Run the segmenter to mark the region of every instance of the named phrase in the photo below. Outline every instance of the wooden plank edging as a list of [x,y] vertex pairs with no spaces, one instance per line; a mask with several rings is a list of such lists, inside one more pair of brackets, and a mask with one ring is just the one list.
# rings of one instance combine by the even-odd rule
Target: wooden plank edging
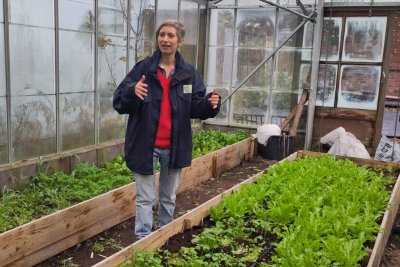
[[218,195],[182,216],[176,219],[172,222],[153,232],[148,236],[136,242],[104,260],[92,266],[95,267],[114,267],[131,257],[132,253],[136,250],[155,250],[164,245],[167,240],[174,235],[182,232],[186,229],[188,229],[196,225],[200,225],[203,219],[209,215],[210,208],[217,206],[225,197],[240,189],[243,184],[248,184],[252,183],[262,175],[265,171],[262,171]]
[[[135,182],[126,185],[62,210],[9,230],[0,234],[0,266],[32,266],[67,249],[131,217],[135,215]],[[236,143],[193,160],[191,166],[186,168],[182,172],[181,183],[177,193],[184,192],[213,177],[213,169],[217,169],[222,172],[234,167],[244,159],[252,158],[251,147],[255,143],[255,138],[249,138]],[[220,159],[213,163],[213,157]]]
[[[178,218],[169,224],[154,232],[145,238],[136,242],[93,266],[94,267],[114,267],[132,257],[135,250],[155,250],[163,246],[168,239],[186,229],[192,228],[193,226],[201,224],[202,220],[209,215],[210,208],[217,206],[223,199],[223,198],[240,189],[240,185],[252,183],[258,179],[264,172],[263,171],[233,187],[194,209],[188,213]],[[368,263],[368,267],[378,267],[380,262],[395,219],[400,202],[400,174],[389,199],[388,208],[384,213],[380,228],[381,228],[374,243],[374,247]],[[400,164],[392,164],[375,160],[362,159],[358,158],[340,157],[344,159],[347,158],[361,165],[384,166],[395,165],[396,168],[399,168]],[[303,156],[320,156],[325,154],[321,153],[308,151],[297,151],[279,162],[287,160],[291,161]]]

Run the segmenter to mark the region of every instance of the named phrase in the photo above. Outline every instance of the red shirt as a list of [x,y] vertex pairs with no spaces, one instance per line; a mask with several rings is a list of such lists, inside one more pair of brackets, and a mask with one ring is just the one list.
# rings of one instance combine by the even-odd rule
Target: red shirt
[[171,80],[172,74],[168,78],[164,76],[160,67],[157,71],[157,76],[160,82],[161,86],[163,90],[163,95],[161,103],[158,130],[156,139],[155,146],[159,148],[166,149],[170,147],[171,135],[172,118],[171,117],[171,106],[170,102],[169,91]]

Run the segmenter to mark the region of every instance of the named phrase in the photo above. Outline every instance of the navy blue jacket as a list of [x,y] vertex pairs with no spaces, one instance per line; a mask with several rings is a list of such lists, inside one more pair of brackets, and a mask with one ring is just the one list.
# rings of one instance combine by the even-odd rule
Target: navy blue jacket
[[[127,75],[114,92],[113,105],[114,109],[120,114],[129,114],[125,140],[125,158],[127,165],[132,171],[147,175],[153,174],[153,155],[158,127],[161,102],[162,98],[162,89],[159,81],[157,77],[157,71],[161,54],[158,49],[152,56],[137,63]],[[172,78],[170,88],[170,97],[172,113],[171,115],[172,123],[171,144],[170,149],[171,152],[170,165],[173,169],[185,167],[191,165],[192,155],[192,136],[191,123],[190,119],[197,118],[202,120],[216,116],[220,108],[220,102],[215,110],[212,108],[208,99],[211,95],[206,93],[206,88],[198,73],[193,66],[186,62],[184,60],[180,53],[176,51],[175,66],[175,72]],[[142,100],[135,95],[134,88],[135,84],[141,79],[142,75],[145,75],[145,82],[148,86],[147,96]]]

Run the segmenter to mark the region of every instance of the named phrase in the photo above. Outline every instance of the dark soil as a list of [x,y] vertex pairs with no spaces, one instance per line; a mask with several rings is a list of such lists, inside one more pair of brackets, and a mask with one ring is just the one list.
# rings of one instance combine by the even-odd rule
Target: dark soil
[[[134,231],[134,217],[124,222],[57,255],[35,266],[38,267],[52,266],[81,267],[91,266],[101,261],[115,253],[119,250],[135,242]],[[179,217],[192,209],[209,200],[215,196],[229,189],[235,185],[264,170],[276,162],[259,157],[243,162],[238,166],[216,178],[203,183],[194,189],[177,196],[175,218]],[[380,266],[383,267],[400,267],[400,208],[395,220],[390,237],[387,243]],[[199,234],[203,228],[212,223],[205,219],[202,226],[187,230],[183,233],[177,235],[171,238],[164,247],[172,252],[177,252],[181,246],[189,245],[193,235]],[[103,244],[104,250],[96,250],[94,246]],[[266,251],[265,259],[269,258],[272,248],[271,246],[271,250]],[[365,267],[368,263],[368,257],[360,264]],[[372,243],[367,246],[368,250],[372,251],[373,245]]]
[[400,265],[400,210],[399,210],[395,219],[392,229],[391,234],[385,248],[384,254],[383,254],[380,266],[383,267],[399,267]]
[[[115,253],[119,250],[135,242],[134,231],[134,217],[124,222],[109,229],[104,232],[85,241],[35,266],[37,267],[54,266],[80,266],[82,267],[91,266],[101,261]],[[237,184],[262,171],[263,171],[276,162],[276,161],[267,160],[260,157],[256,157],[248,161],[244,161],[240,165],[225,173],[221,174],[219,178],[214,178],[198,186],[194,189],[183,193],[177,196],[176,205],[175,218],[179,217],[187,212]],[[168,248],[172,251],[176,251],[182,244],[182,242],[175,242],[171,239],[168,243]],[[201,231],[201,227],[197,227],[192,230],[193,235],[197,231]],[[185,240],[189,241],[190,235],[186,235]],[[180,236],[177,240],[183,240]],[[99,249],[103,246],[104,250]]]

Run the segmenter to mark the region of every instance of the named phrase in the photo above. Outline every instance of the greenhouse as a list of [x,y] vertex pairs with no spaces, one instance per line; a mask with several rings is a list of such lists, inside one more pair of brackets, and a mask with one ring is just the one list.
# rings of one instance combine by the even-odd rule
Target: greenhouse
[[[0,266],[286,266],[400,266],[400,215],[396,217],[400,203],[400,141],[400,2],[395,0],[41,0],[5,0],[0,2],[0,249]],[[150,234],[142,238],[135,234],[135,219],[141,207],[140,179],[148,174],[144,167],[148,143],[151,148],[151,160],[157,192],[165,187],[160,178],[163,167],[168,168],[168,180],[174,168],[179,169],[176,187],[171,195],[176,204],[171,223],[157,225],[161,199],[152,204],[154,216]],[[162,46],[163,28],[172,28],[178,42],[171,70],[164,63],[170,44]],[[155,156],[164,133],[168,132],[168,164],[157,165]],[[152,85],[148,63],[159,54]],[[179,68],[192,70],[189,84]],[[169,93],[151,93],[154,85]],[[120,106],[139,104],[135,112]],[[189,131],[177,121],[186,117]],[[203,108],[194,97],[200,97],[208,106]],[[146,78],[137,75],[139,69],[146,69]],[[155,133],[150,135],[146,125],[154,125]],[[146,134],[153,139],[134,140]],[[132,89],[129,94],[123,91],[125,85]],[[162,131],[162,123],[167,123],[168,131]],[[182,90],[173,94],[174,85]]]

